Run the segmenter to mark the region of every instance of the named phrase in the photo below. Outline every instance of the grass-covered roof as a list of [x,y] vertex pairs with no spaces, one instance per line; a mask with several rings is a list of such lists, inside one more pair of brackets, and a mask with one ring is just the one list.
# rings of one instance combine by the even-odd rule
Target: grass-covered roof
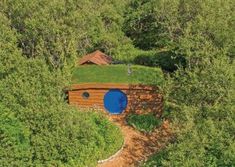
[[120,83],[141,84],[149,84],[160,85],[162,84],[164,80],[163,73],[160,68],[154,68],[136,65],[131,65],[129,69],[127,65],[112,65],[102,66],[92,65],[88,65],[86,66],[80,66],[76,67],[73,73],[72,82],[73,84],[84,83]]

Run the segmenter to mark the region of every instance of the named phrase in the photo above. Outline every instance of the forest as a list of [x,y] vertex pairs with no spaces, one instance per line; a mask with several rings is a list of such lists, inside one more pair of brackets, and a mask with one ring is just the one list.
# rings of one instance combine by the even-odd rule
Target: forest
[[[156,166],[173,167],[200,167],[207,166],[230,167],[235,166],[235,26],[235,0],[86,0],[0,0],[0,167],[89,167],[96,166],[98,161],[108,157],[117,151],[123,143],[121,130],[103,115],[90,111],[85,112],[67,104],[64,88],[73,83],[73,74],[77,59],[88,53],[99,50],[111,56],[118,63],[157,69],[148,73],[143,68],[139,68],[139,76],[145,76],[151,84],[159,85],[159,78],[153,76],[163,73],[164,83],[161,79],[161,91],[164,97],[164,119],[169,120],[172,133],[171,139],[166,146],[149,157],[140,167],[152,167]],[[76,71],[76,76],[86,76],[86,71]]]

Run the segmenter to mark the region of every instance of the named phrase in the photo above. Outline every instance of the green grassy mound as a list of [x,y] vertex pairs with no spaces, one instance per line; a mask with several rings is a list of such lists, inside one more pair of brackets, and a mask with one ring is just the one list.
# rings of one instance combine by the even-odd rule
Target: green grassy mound
[[70,112],[59,113],[62,115],[55,113],[46,115],[44,112],[42,116],[37,115],[38,122],[42,122],[42,124],[34,123],[28,127],[15,118],[7,116],[0,115],[0,166],[10,167],[13,166],[75,166],[83,167],[87,166],[92,167],[97,165],[98,160],[106,159],[118,151],[123,146],[123,137],[119,128],[113,124],[106,118],[100,114],[92,112],[79,112],[75,110]]
[[128,124],[132,126],[138,130],[142,132],[145,132],[149,133],[153,131],[156,127],[160,126],[161,122],[161,120],[157,118],[152,113],[150,114],[145,114],[141,115],[135,114],[130,114],[127,118],[127,120]]
[[75,69],[73,73],[72,82],[75,83],[121,83],[142,84],[155,84],[160,85],[162,84],[164,80],[162,71],[158,68],[154,68],[136,65],[132,65],[131,68],[131,73],[129,76],[128,71],[128,66],[126,65],[114,65],[102,66],[92,65],[89,65],[85,66],[80,66]]
[[70,162],[76,162],[69,165],[76,166],[96,166],[99,159],[100,160],[105,159],[116,153],[122,146],[124,140],[122,135],[120,129],[101,114],[92,112],[82,112],[80,113],[74,113],[72,123],[72,131],[70,131],[72,135],[72,141],[77,141],[72,143],[73,148],[70,148],[69,152],[72,151],[72,154],[67,156],[69,157],[71,156],[75,158]]

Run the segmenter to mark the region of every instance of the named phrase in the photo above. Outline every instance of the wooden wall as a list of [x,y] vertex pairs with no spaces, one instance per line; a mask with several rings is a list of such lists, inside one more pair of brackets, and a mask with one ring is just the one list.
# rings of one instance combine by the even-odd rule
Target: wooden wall
[[[103,84],[97,84],[93,83],[95,84],[77,84],[73,85],[70,87],[68,92],[69,104],[74,105],[81,107],[88,107],[102,109],[104,112],[105,110],[103,103],[103,99],[105,94],[111,89],[119,89],[125,93],[127,95],[128,99],[128,104],[126,110],[123,112],[127,113],[130,112],[142,114],[141,113],[153,112],[157,114],[157,115],[161,115],[162,111],[163,103],[163,98],[159,91],[157,87],[150,86],[144,85],[140,85],[118,84],[107,83]],[[88,99],[84,99],[82,95],[84,92],[88,92],[90,96],[89,97]]]

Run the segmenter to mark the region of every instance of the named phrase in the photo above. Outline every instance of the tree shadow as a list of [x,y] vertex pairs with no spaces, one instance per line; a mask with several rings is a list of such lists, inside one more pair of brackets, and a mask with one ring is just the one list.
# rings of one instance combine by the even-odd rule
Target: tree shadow
[[147,55],[140,55],[136,57],[133,61],[135,64],[147,66],[154,67],[159,67],[166,71],[171,72],[173,72],[177,70],[179,66],[185,67],[186,65],[186,60],[184,56],[180,54],[176,54],[175,51],[162,51],[160,52],[156,52],[155,54]]

